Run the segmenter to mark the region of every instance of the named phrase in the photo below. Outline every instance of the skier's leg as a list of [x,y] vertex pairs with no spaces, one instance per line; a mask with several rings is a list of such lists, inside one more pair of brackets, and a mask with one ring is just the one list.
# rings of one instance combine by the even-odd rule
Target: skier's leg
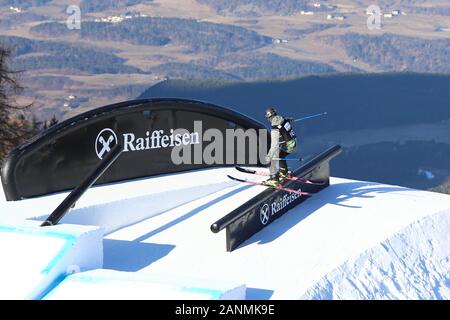
[[271,178],[275,178],[277,176],[279,164],[279,161],[277,160],[272,159],[270,162],[270,169],[269,167],[270,176]]
[[[277,177],[280,183],[283,183],[288,175],[289,173],[288,169],[287,162],[286,160],[280,160],[279,163],[279,170],[277,174]],[[290,154],[284,151],[281,151],[280,154],[280,158],[284,158],[283,159]]]
[[[279,163],[279,169],[280,173],[285,174],[285,176],[288,172],[288,168],[287,161],[285,160],[280,160]],[[283,159],[287,157],[290,154],[282,150],[280,152],[280,158]]]

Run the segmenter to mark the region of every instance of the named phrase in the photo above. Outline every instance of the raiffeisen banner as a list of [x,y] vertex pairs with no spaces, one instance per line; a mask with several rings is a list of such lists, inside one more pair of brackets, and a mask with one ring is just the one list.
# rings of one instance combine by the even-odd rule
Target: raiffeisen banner
[[120,157],[99,180],[97,184],[121,181],[136,178],[216,166],[241,164],[257,166],[264,165],[264,159],[269,147],[269,136],[265,127],[260,123],[233,110],[210,104],[197,101],[176,99],[147,99],[130,101],[99,108],[79,115],[60,123],[41,133],[30,141],[12,151],[4,162],[1,175],[3,186],[7,200],[18,200],[75,188],[94,167],[119,143],[124,150]]

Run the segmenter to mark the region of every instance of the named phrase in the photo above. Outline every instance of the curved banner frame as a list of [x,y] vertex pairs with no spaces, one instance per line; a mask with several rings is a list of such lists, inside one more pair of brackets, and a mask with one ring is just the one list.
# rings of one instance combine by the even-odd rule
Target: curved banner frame
[[[266,128],[259,122],[235,111],[215,105],[199,101],[180,99],[143,99],[114,104],[89,111],[62,122],[39,134],[29,141],[13,150],[5,160],[0,174],[7,201],[25,199],[73,189],[78,185],[86,174],[91,171],[116,144],[122,144],[124,151],[122,155],[99,180],[96,184],[116,182],[138,178],[217,166],[243,164],[261,166],[260,158],[253,153],[267,152],[269,136],[259,134]],[[258,138],[256,147],[247,141],[244,148],[238,149],[236,144],[231,151],[229,145],[223,144],[220,154],[233,155],[232,161],[206,161],[195,152],[195,148],[200,148],[200,155],[214,140],[204,141],[202,133],[210,129],[225,136],[228,129],[248,131],[253,128]],[[193,151],[188,162],[174,163],[172,149],[181,144],[189,145]],[[178,130],[184,130],[183,134],[177,134]]]

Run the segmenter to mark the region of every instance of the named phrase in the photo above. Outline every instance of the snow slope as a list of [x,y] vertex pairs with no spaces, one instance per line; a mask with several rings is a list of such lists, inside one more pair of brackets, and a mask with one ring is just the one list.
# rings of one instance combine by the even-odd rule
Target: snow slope
[[[113,299],[138,282],[144,289],[147,277],[176,278],[175,283],[166,283],[169,288],[192,287],[190,279],[203,279],[203,290],[216,290],[212,284],[220,278],[220,287],[225,291],[245,285],[247,299],[350,298],[364,299],[383,298],[448,298],[449,283],[448,279],[450,246],[447,234],[449,225],[450,196],[387,185],[333,178],[329,187],[286,214],[248,240],[233,252],[225,252],[225,231],[213,235],[209,228],[212,223],[261,191],[264,187],[243,185],[225,180],[227,172],[239,177],[232,167],[185,173],[93,188],[59,227],[64,228],[67,222],[79,224],[92,224],[109,230],[103,241],[103,269],[85,272],[67,278],[49,296],[64,298],[79,298],[83,291],[100,292],[106,288]],[[57,198],[62,199],[62,194],[24,201],[20,204],[0,203],[0,219],[24,223],[24,218],[40,216],[57,205]],[[108,285],[94,289],[96,281],[81,286],[79,282],[93,275],[102,279],[109,278]],[[155,294],[146,290],[140,290],[139,298],[154,298]],[[7,208],[17,215],[5,217],[3,208]],[[90,207],[88,215],[77,211]],[[163,192],[170,195],[164,199]],[[172,296],[179,297],[180,291]],[[401,273],[409,275],[402,278]]]
[[[270,298],[299,298],[311,287],[323,277],[349,260],[353,259],[366,250],[384,241],[403,228],[426,216],[450,208],[450,197],[442,195],[392,186],[338,179],[333,179],[330,187],[293,210],[251,238],[236,251],[229,253],[225,252],[224,232],[211,236],[209,229],[209,225],[224,214],[224,207],[232,209],[235,202],[245,201],[251,194],[253,188],[239,192],[236,196],[216,202],[216,199],[231,191],[223,191],[216,195],[199,200],[138,224],[109,235],[108,239],[118,241],[135,241],[152,245],[171,246],[170,253],[163,259],[157,259],[148,266],[143,268],[141,272],[182,272],[186,274],[207,276],[211,278],[228,277],[239,280],[254,290],[250,298],[265,298],[271,291]],[[118,268],[128,268],[113,258],[121,255],[112,244],[110,252],[115,254],[111,258],[105,257],[105,263]],[[176,225],[173,221],[180,221],[187,212],[196,212],[195,216]],[[182,267],[178,266],[178,261],[190,261]]]
[[306,292],[302,299],[446,299],[450,299],[450,237],[448,233],[450,229],[450,209],[421,219],[401,230],[388,239],[361,254],[358,258],[349,261],[328,274]]

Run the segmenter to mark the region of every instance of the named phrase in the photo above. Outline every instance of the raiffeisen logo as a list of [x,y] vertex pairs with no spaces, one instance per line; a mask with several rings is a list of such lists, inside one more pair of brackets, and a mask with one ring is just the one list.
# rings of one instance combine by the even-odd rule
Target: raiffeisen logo
[[[164,130],[147,131],[144,137],[136,137],[136,134],[132,133],[122,133],[122,140],[123,152],[131,152],[165,148],[191,145],[200,143],[199,132],[194,132],[190,133],[186,132],[181,133],[177,133],[178,130],[170,129],[170,134],[165,134]],[[96,139],[95,150],[98,158],[103,159],[104,155],[108,153],[118,142],[117,136],[113,130],[106,127],[105,129],[101,130]]]
[[103,159],[103,156],[109,152],[117,143],[118,142],[117,137],[117,136],[114,131],[108,128],[104,128],[106,129],[101,130],[97,136],[96,138],[95,147],[96,154],[99,159]]
[[174,129],[170,129],[170,134],[166,135],[163,130],[156,130],[151,132],[147,131],[145,137],[136,138],[135,134],[131,133],[127,133],[123,134],[123,144],[124,152],[133,151],[138,151],[172,147],[184,145],[184,146],[196,144],[200,144],[199,136],[199,132],[187,133],[176,133]]
[[262,208],[260,210],[260,220],[263,225],[266,225],[268,223],[270,216],[269,212],[270,210],[269,206],[268,204],[264,204]]
[[[282,197],[277,197],[274,202],[269,205],[269,204],[265,203],[260,209],[260,220],[263,225],[266,225],[269,221],[269,217],[274,215],[279,212],[301,196],[299,194],[293,193],[289,193],[291,194],[286,194]],[[297,190],[301,192],[301,189]]]
[[266,164],[267,153],[268,133],[266,129],[259,129],[259,134],[255,129],[231,128],[216,128],[214,127],[203,130],[203,126],[202,121],[194,121],[192,131],[182,128],[147,131],[138,135],[134,132],[130,132],[119,135],[109,128],[102,129],[98,136],[95,143],[96,152],[98,159],[103,159],[104,155],[110,151],[115,144],[121,144],[125,153],[157,149],[171,148],[170,161],[175,165],[207,164],[208,165],[219,164],[217,165],[227,164],[246,163],[255,165],[259,163]]
[[[276,201],[271,204],[271,215],[273,215],[277,213],[286,207],[292,202],[301,197],[299,194],[295,193],[289,193],[280,198],[277,198]],[[301,192],[301,189],[297,190]]]

